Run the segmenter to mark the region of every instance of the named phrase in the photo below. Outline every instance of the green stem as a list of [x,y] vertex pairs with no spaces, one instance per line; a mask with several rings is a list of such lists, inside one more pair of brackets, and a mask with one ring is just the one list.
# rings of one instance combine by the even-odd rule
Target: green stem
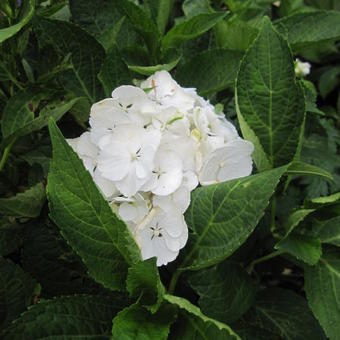
[[12,142],[6,147],[5,146],[4,152],[1,159],[0,164],[0,171],[2,171],[5,165],[11,149],[13,144],[14,144],[14,141]]
[[250,274],[253,270],[254,266],[257,264],[262,263],[280,255],[285,252],[281,250],[278,250],[271,253],[257,259],[251,262],[247,269],[248,273]]
[[275,224],[276,208],[276,198],[275,193],[272,199],[271,208],[271,222],[270,229],[272,234],[275,234],[276,228]]
[[177,282],[181,274],[181,273],[182,272],[177,269],[174,273],[171,279],[168,290],[170,294],[173,294],[175,290]]

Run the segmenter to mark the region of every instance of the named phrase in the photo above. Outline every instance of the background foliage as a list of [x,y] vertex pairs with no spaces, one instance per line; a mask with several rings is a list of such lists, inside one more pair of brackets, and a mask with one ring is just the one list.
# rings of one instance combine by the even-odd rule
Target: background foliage
[[[335,0],[253,0],[159,0],[130,1],[126,0],[3,0],[0,4],[0,109],[1,116],[0,177],[0,332],[2,339],[52,338],[176,339],[340,339],[340,130],[340,2]],[[254,143],[254,175],[239,180],[195,189],[186,219],[191,231],[188,244],[175,262],[158,269],[153,259],[142,262],[137,248],[125,226],[112,212],[78,159],[64,139],[76,137],[86,129],[91,105],[109,95],[114,88],[123,84],[133,84],[160,69],[169,70],[181,86],[194,87],[237,125],[244,137]],[[312,64],[311,74],[303,79],[294,75],[294,60],[296,56]]]

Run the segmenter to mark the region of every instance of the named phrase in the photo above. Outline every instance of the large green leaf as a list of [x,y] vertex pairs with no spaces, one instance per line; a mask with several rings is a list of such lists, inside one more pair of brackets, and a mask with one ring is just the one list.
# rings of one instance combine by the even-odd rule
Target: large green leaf
[[223,340],[236,339],[240,340],[239,336],[228,326],[225,324],[205,316],[198,307],[192,304],[187,300],[183,298],[167,294],[164,297],[168,302],[178,307],[180,310],[183,317],[174,329],[170,336],[171,339],[195,339],[199,340],[208,339],[219,339]]
[[68,22],[39,18],[34,21],[34,29],[39,41],[42,46],[52,46],[60,57],[64,57],[68,54],[71,54],[70,67],[59,74],[60,82],[65,89],[72,92],[77,96],[82,97],[86,97],[91,104],[104,97],[101,85],[97,77],[104,59],[105,53],[103,47],[91,36],[79,27]]
[[138,298],[138,303],[150,308],[151,312],[153,312],[157,310],[162,300],[165,290],[164,286],[162,284],[156,264],[156,258],[151,258],[151,259],[136,263],[136,264],[129,268],[126,284],[127,284],[127,289],[129,293],[132,298]]
[[294,51],[303,51],[304,48],[314,44],[319,44],[328,40],[335,40],[340,38],[340,27],[339,23],[340,19],[340,12],[336,11],[323,11],[313,11],[306,13],[298,13],[281,19],[275,23],[276,28],[286,37],[290,45]]
[[198,188],[193,192],[190,206],[186,214],[186,221],[194,233],[192,238],[191,247],[187,246],[187,252],[184,256],[184,260],[181,265],[181,269],[185,268],[195,270],[219,263],[233,253],[247,238],[252,233],[263,214],[269,200],[287,167],[282,167],[245,178],[232,180],[225,183]]
[[23,1],[23,7],[21,11],[21,17],[18,23],[15,24],[9,27],[4,28],[0,29],[0,43],[11,37],[20,31],[31,19],[34,13],[35,4],[35,0],[25,0],[27,1]]
[[204,33],[210,29],[214,26],[228,14],[225,12],[218,13],[212,13],[200,14],[180,23],[176,25],[171,29],[167,33],[162,40],[162,45],[164,49],[175,47],[178,47],[178,44],[191,39],[195,38]]
[[256,292],[256,286],[247,273],[240,265],[230,262],[224,262],[212,268],[195,272],[189,276],[189,284],[200,296],[198,303],[203,313],[210,317],[226,323],[230,323],[235,321],[248,310],[254,301]]
[[74,296],[62,297],[43,301],[32,307],[3,332],[1,338],[5,340],[42,339],[48,338],[53,339],[106,339],[110,338],[111,329],[113,316],[123,307],[119,303],[117,304],[110,298],[100,296],[80,295]]
[[36,283],[29,274],[25,273],[20,267],[7,260],[0,257],[0,329],[2,328],[16,318],[30,305]]
[[239,66],[240,61],[242,56],[241,52],[224,49],[209,49],[193,57],[178,67],[176,74],[176,78],[181,85],[187,87],[196,87],[200,95],[204,95],[219,91],[233,86]]
[[16,217],[35,217],[39,216],[42,207],[45,202],[45,189],[42,183],[39,183],[24,192],[9,198],[0,198],[0,214],[7,216]]
[[[247,126],[253,133],[255,149],[259,147],[259,143],[265,153],[270,164],[274,167],[288,162],[292,160],[298,148],[300,132],[303,124],[305,111],[304,104],[304,97],[302,89],[295,79],[293,59],[286,41],[274,30],[269,19],[265,18],[260,32],[254,43],[248,50],[241,64],[237,78],[235,95],[237,112],[240,119],[244,120]],[[264,164],[262,158],[257,155],[258,150],[254,155],[254,160],[260,171],[268,167]],[[252,137],[248,130],[247,138]],[[242,132],[244,132],[244,127],[240,123]]]
[[65,102],[58,102],[48,105],[41,110],[38,117],[37,117],[32,120],[27,120],[27,122],[19,128],[18,128],[12,133],[3,139],[1,146],[3,148],[13,142],[18,138],[26,135],[32,132],[37,131],[41,129],[47,125],[50,118],[52,118],[57,121],[62,118],[63,115],[68,112],[79,99],[80,98],[76,98]]
[[307,303],[304,298],[288,290],[272,288],[259,293],[254,306],[246,314],[237,325],[237,330],[243,339],[273,339],[296,340],[305,340],[303,339],[318,340],[325,339],[321,328],[316,321],[308,307]]
[[308,302],[315,316],[323,327],[327,336],[331,339],[339,339],[340,331],[340,253],[338,249],[334,248],[330,248],[328,249],[324,249],[324,253],[318,264],[315,266],[305,266],[305,289]]
[[128,266],[140,259],[139,249],[125,223],[115,215],[93,181],[89,172],[85,170],[82,162],[65,140],[55,123],[51,119],[49,127],[53,150],[53,156],[48,181],[47,192],[50,205],[51,216],[61,230],[62,234],[76,252],[80,255],[94,279],[112,290],[123,290],[125,286],[125,281]]
[[117,87],[123,85],[127,85],[132,84],[132,77],[130,72],[127,66],[123,60],[119,51],[115,45],[108,53],[105,59],[98,77],[102,84],[104,88],[105,94],[107,96],[111,96],[112,91]]
[[138,304],[134,304],[126,308],[122,311],[114,318],[112,331],[113,339],[128,340],[133,340],[137,339],[144,340],[167,340],[170,329],[170,326],[174,321],[176,314],[175,308],[170,305],[165,305],[160,308],[156,314],[152,314],[147,310]]
[[331,181],[333,180],[333,178],[332,174],[325,170],[317,166],[316,166],[306,163],[298,161],[293,161],[295,162],[292,162],[287,171],[287,174],[297,175],[304,176],[308,175],[313,176],[319,176]]

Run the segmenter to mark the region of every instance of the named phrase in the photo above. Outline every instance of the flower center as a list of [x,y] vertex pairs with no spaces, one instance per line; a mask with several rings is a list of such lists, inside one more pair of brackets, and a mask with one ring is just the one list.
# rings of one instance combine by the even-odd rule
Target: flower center
[[161,237],[163,236],[161,232],[162,230],[163,229],[159,226],[158,222],[157,222],[155,227],[150,227],[150,228],[152,231],[151,241],[154,237]]

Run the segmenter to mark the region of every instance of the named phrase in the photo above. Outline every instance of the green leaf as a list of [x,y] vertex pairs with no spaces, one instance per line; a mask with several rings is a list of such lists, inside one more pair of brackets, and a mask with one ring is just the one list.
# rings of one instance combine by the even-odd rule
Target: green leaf
[[183,298],[167,294],[163,297],[170,303],[176,306],[180,309],[185,321],[184,323],[180,323],[175,332],[177,333],[171,335],[173,339],[219,339],[223,340],[230,339],[240,339],[238,335],[227,325],[203,315],[198,307],[192,304],[187,300]]
[[[315,340],[325,339],[321,328],[313,316],[309,309],[305,299],[289,290],[275,288],[271,288],[259,293],[254,306],[246,314],[238,324],[236,328],[243,339],[273,339],[302,340],[306,339]],[[260,338],[259,335],[264,333],[265,336]]]
[[220,48],[224,48],[242,52],[246,51],[252,43],[256,37],[258,33],[258,29],[250,25],[250,24],[239,19],[238,16],[234,17],[226,21],[222,21],[217,24],[214,29],[217,44]]
[[275,245],[275,248],[290,254],[294,256],[299,260],[301,260],[306,263],[310,265],[315,265],[319,260],[321,256],[322,252],[320,239],[306,235],[301,234],[294,232],[288,236],[283,239]]
[[146,309],[141,306],[134,304],[120,312],[113,320],[112,334],[114,339],[127,340],[133,340],[137,339],[144,340],[166,340],[170,330],[170,326],[173,322],[176,316],[175,309],[170,305],[163,305],[156,314],[149,313]]
[[186,17],[192,17],[199,14],[204,13],[210,13],[213,11],[210,5],[209,0],[184,0],[182,5],[182,9]]
[[88,269],[90,274],[96,281],[113,290],[124,290],[128,266],[140,260],[140,251],[125,223],[114,214],[107,202],[97,188],[89,172],[85,170],[82,162],[65,140],[55,123],[51,119],[49,127],[53,150],[53,156],[48,181],[47,192],[50,205],[51,216],[60,229],[64,237],[76,252],[80,255]]
[[87,274],[87,269],[80,259],[62,237],[58,231],[56,226],[46,221],[45,223],[33,223],[25,227],[25,235],[21,255],[21,259],[24,270],[29,273],[38,280],[42,287],[41,295],[43,298],[54,297],[59,295],[78,294],[84,293],[93,294],[104,291],[102,286],[93,281]]
[[71,54],[70,67],[59,74],[60,82],[67,92],[69,91],[80,97],[84,97],[88,98],[89,102],[93,103],[102,98],[103,94],[101,85],[97,77],[104,59],[105,53],[103,47],[91,36],[77,26],[65,21],[51,20],[43,18],[34,20],[34,30],[38,38],[40,45],[45,46],[52,46],[60,57],[64,57],[69,53]]
[[30,275],[24,272],[19,266],[14,264],[10,261],[0,257],[0,329],[2,329],[13,320],[16,318],[30,305],[36,283],[30,276]]
[[65,102],[58,102],[50,104],[41,110],[38,117],[32,120],[27,121],[24,125],[17,129],[9,135],[2,141],[1,148],[3,148],[13,142],[18,138],[39,130],[46,126],[47,126],[49,119],[52,118],[57,121],[62,118],[64,114],[68,112],[79,99],[80,98],[76,98]]
[[31,19],[34,13],[35,4],[35,0],[26,0],[28,1],[23,1],[23,7],[21,11],[21,17],[19,22],[9,27],[4,28],[0,29],[0,43],[11,37],[19,32]]
[[120,310],[121,306],[116,306],[114,301],[110,298],[99,296],[82,295],[78,296],[72,296],[56,298],[52,300],[47,300],[40,302],[32,307],[3,332],[2,337],[3,340],[20,340],[24,338],[31,339],[42,339],[46,338],[57,339],[71,339],[75,338],[88,339],[92,338],[99,339],[106,339],[110,337],[113,316]]
[[326,221],[316,220],[316,219],[312,221],[312,233],[319,237],[322,243],[325,243],[334,245],[340,247],[340,216],[337,216],[330,219],[324,220]]
[[287,174],[298,175],[306,175],[319,176],[331,181],[333,181],[333,177],[332,174],[327,171],[322,169],[319,167],[306,163],[298,161],[293,161],[295,162],[292,162],[287,171]]
[[[292,57],[286,41],[273,29],[270,20],[266,17],[263,21],[263,26],[253,45],[248,50],[242,61],[237,78],[235,93],[235,98],[237,110],[243,118],[248,127],[258,139],[254,141],[255,149],[259,142],[271,165],[275,167],[286,163],[292,160],[298,148],[300,132],[303,126],[305,112],[304,103],[304,97],[301,85],[296,82]],[[263,159],[257,157],[254,160],[259,170],[263,170],[259,161]],[[241,131],[251,137],[250,131],[245,131],[241,124]]]
[[292,212],[285,223],[285,228],[286,232],[285,237],[286,237],[294,230],[296,226],[298,226],[300,222],[301,222],[309,215],[315,211],[315,209],[306,209],[302,208],[304,209],[299,209]]
[[1,129],[3,138],[6,138],[17,130],[29,123],[33,121],[34,117],[34,112],[39,104],[40,100],[46,96],[45,94],[39,93],[28,88],[24,90],[18,92],[8,100],[4,109],[2,117],[1,125]]
[[274,191],[281,177],[285,171],[287,167],[282,167],[259,174],[214,185],[199,188],[194,191],[192,195],[191,204],[186,214],[186,220],[189,226],[194,231],[191,247],[187,247],[187,252],[180,269],[186,269],[197,270],[220,262],[232,254],[248,237],[252,233],[263,214],[268,202]]
[[339,39],[340,35],[340,28],[339,24],[340,18],[340,12],[336,11],[321,11],[316,11],[299,13],[286,17],[275,22],[275,26],[281,34],[283,34],[287,39],[290,45],[295,52],[302,51],[307,47],[331,40]]
[[340,332],[340,267],[340,253],[338,249],[331,248],[326,250],[324,248],[324,253],[318,264],[315,266],[305,266],[305,289],[309,305],[313,312],[325,331],[326,335],[331,339],[338,339]]
[[132,84],[132,77],[130,72],[127,66],[124,62],[118,49],[115,45],[108,53],[106,59],[105,59],[98,77],[102,84],[104,88],[105,94],[107,96],[111,96],[112,91],[116,88],[122,85],[127,85]]
[[163,49],[166,49],[174,47],[178,47],[178,45],[185,41],[195,38],[204,33],[213,27],[227,15],[227,12],[222,12],[218,13],[200,14],[180,23],[169,30],[163,38],[162,43]]
[[145,0],[145,4],[149,10],[150,14],[150,15],[154,20],[161,34],[163,35],[165,31],[173,5],[173,1],[171,0]]
[[122,0],[117,4],[122,13],[124,13],[129,20],[131,24],[134,28],[143,38],[152,56],[156,54],[159,47],[160,34],[157,27],[149,15],[142,8],[127,0]]
[[319,197],[311,199],[311,203],[313,204],[322,205],[327,204],[331,204],[335,203],[340,200],[340,192],[327,196]]
[[181,85],[187,87],[196,87],[200,95],[205,95],[223,90],[234,85],[234,83],[242,55],[242,53],[225,49],[209,49],[191,58],[177,68],[176,74],[176,78]]
[[161,303],[165,292],[165,289],[161,281],[156,263],[156,258],[152,258],[138,263],[129,268],[128,273],[126,284],[127,284],[127,290],[132,298],[139,298],[138,302],[142,305],[149,307],[148,309],[153,313],[157,310]]
[[247,311],[254,301],[256,292],[256,286],[244,269],[238,264],[230,262],[224,262],[212,268],[192,273],[189,277],[189,285],[197,292],[200,297],[198,303],[203,313],[210,317],[226,323],[230,323],[235,321]]
[[170,71],[177,65],[181,58],[181,56],[175,56],[175,58],[166,62],[157,65],[151,66],[144,66],[130,65],[128,62],[128,68],[133,71],[140,74],[149,76],[153,74],[158,71],[165,70],[169,72]]
[[46,198],[45,191],[44,187],[42,183],[39,183],[24,192],[9,198],[0,198],[0,214],[7,216],[16,217],[35,217],[39,216],[41,209],[45,202]]

